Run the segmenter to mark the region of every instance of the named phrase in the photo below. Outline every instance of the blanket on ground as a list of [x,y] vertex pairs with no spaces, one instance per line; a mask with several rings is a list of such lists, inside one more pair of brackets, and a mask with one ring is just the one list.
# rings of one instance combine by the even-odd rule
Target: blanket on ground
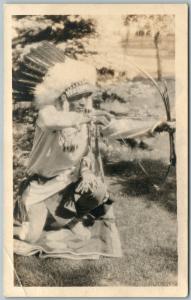
[[49,228],[49,230],[44,230],[41,235],[38,241],[33,244],[20,240],[16,237],[19,226],[14,226],[14,253],[25,256],[30,256],[38,253],[41,258],[52,257],[74,259],[99,259],[100,256],[115,257],[122,257],[121,248],[119,234],[115,223],[115,219],[113,213],[113,208],[112,205],[108,212],[101,218],[95,221],[92,227],[88,227],[91,233],[91,238],[87,240],[82,240],[74,233],[71,230],[63,228],[57,230]]

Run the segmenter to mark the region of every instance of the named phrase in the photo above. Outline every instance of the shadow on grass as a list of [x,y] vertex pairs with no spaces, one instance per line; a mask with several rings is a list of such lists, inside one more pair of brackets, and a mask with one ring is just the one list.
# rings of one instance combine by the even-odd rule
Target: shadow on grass
[[17,274],[14,281],[15,286],[23,286],[27,287],[34,286],[63,286],[67,287],[72,286],[96,286],[99,282],[103,274],[105,267],[105,263],[103,263],[103,259],[100,261],[93,261],[89,260],[81,261],[75,261],[64,259],[56,259],[48,258],[45,260],[39,260],[38,256],[24,257],[16,255],[15,254],[14,259],[15,269],[17,270]]
[[[146,176],[141,169],[137,162],[122,161],[118,162],[114,162],[105,164],[105,175],[111,178],[111,190],[118,190],[121,194],[129,196],[137,196],[135,197],[146,195],[146,198],[151,201],[156,201],[170,211],[176,213],[177,208],[176,199],[176,169],[172,166],[167,178],[164,183],[165,176],[168,166],[160,160],[143,160],[142,162],[144,167],[150,176]],[[152,185],[156,185],[160,188],[157,190]]]

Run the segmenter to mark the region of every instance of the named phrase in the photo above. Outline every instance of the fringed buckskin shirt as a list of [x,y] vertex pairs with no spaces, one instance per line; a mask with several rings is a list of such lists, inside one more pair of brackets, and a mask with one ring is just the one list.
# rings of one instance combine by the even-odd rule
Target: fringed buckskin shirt
[[[37,174],[46,177],[52,177],[58,175],[67,169],[73,168],[77,170],[83,157],[88,154],[88,127],[86,123],[76,127],[70,127],[58,130],[48,128],[37,119],[36,130],[32,150],[29,159],[27,173],[30,175]],[[117,120],[113,119],[108,126],[101,129],[102,135],[110,139],[114,139],[122,137],[135,137],[140,135],[144,136],[149,134],[151,126],[148,121],[144,122],[133,120]],[[66,125],[72,120],[74,124],[78,124],[84,117],[82,113],[73,112],[69,112],[65,114]],[[53,109],[51,112],[54,113]]]
[[[81,125],[77,128],[68,128],[60,130],[55,130],[44,127],[37,119],[35,135],[33,143],[33,147],[30,155],[28,164],[27,173],[30,175],[36,174],[41,175],[46,177],[50,177],[57,176],[65,170],[73,167],[78,166],[81,160],[88,150],[88,129],[86,124]],[[70,118],[74,118],[78,121],[81,115],[80,113],[71,112],[65,117]]]

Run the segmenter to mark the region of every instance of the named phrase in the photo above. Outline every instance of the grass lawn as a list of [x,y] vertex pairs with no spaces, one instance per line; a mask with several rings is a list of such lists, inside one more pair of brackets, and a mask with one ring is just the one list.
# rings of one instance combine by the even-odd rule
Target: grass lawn
[[[118,163],[119,162],[106,165],[106,179],[111,190],[115,196],[115,203],[114,208],[122,245],[123,254],[122,258],[102,258],[97,261],[85,260],[87,261],[75,261],[71,260],[50,258],[46,259],[40,259],[36,256],[30,257],[23,257],[15,255],[15,268],[23,286],[132,286],[168,286],[177,284],[177,227],[176,212],[175,179],[175,172],[172,170],[166,183],[159,192],[155,192],[146,178],[141,177],[141,172],[135,163],[126,162]],[[161,162],[150,162],[154,171],[155,169],[155,181],[159,165],[164,168]],[[15,284],[18,285],[18,281],[15,278]]]

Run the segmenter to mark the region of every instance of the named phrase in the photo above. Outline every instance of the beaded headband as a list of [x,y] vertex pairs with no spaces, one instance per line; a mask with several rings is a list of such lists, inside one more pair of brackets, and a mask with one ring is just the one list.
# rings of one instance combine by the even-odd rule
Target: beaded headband
[[82,97],[86,97],[90,96],[93,92],[94,89],[93,86],[86,81],[79,81],[74,83],[73,84],[69,86],[71,87],[66,88],[64,93],[67,97],[69,101],[73,101],[77,100]]

